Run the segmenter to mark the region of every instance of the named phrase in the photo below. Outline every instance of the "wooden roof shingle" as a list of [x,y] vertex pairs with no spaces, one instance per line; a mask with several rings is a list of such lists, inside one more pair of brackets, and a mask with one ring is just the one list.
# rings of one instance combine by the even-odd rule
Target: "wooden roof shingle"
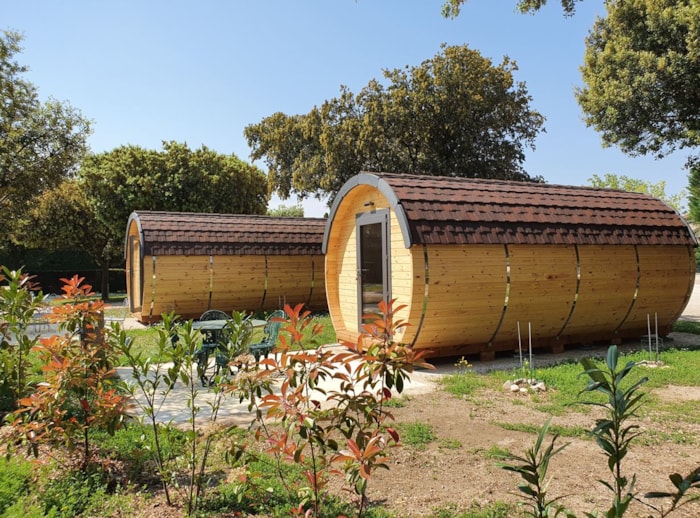
[[645,194],[608,189],[554,185],[538,183],[385,173],[361,173],[342,188],[331,210],[331,221],[343,196],[356,185],[365,184],[376,186],[390,201],[404,227],[404,241],[407,247],[413,244],[536,244],[697,245],[694,235],[682,217],[672,208],[660,200]]
[[136,220],[140,231],[144,255],[320,255],[325,224],[325,218],[300,218],[247,215],[148,211],[134,211],[129,218],[128,229],[132,221]]

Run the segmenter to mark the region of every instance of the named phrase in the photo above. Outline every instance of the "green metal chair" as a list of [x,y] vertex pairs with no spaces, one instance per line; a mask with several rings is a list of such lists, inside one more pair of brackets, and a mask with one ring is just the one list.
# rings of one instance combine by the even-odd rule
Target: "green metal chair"
[[278,338],[280,329],[286,318],[285,312],[281,310],[275,310],[267,317],[267,323],[264,328],[264,334],[263,338],[260,342],[251,344],[248,347],[248,351],[254,356],[256,364],[258,363],[261,357],[267,358],[276,345]]
[[[231,337],[232,331],[228,325],[222,329],[214,331],[204,330],[202,342],[194,354],[194,360],[197,366],[197,372],[203,386],[210,386],[213,382],[220,369],[216,361],[210,361],[211,356],[227,350]],[[199,318],[200,321],[222,320],[230,320],[231,316],[220,310],[207,310]]]

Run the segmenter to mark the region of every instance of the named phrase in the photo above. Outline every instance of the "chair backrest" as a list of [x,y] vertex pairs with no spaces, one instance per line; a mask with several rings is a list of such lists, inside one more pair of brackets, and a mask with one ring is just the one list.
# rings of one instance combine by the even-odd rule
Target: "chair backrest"
[[227,320],[232,317],[225,312],[220,310],[207,310],[201,315],[199,319],[200,321],[215,320]]
[[285,319],[286,315],[284,311],[280,310],[275,310],[268,316],[266,325],[264,329],[265,338],[263,338],[263,342],[269,345],[273,346],[276,344],[281,326],[284,324],[284,321],[279,319]]
[[[204,332],[204,342],[211,344],[218,344],[227,348],[231,337],[231,330],[226,326],[219,331],[208,331]],[[220,310],[206,310],[200,317],[199,321],[224,320],[230,320],[231,316]]]

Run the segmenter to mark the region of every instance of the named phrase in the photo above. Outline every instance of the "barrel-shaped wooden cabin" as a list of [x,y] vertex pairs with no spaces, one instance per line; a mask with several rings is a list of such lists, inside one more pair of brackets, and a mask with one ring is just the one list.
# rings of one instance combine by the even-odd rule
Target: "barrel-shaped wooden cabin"
[[476,179],[372,173],[362,173],[347,181],[335,199],[326,226],[323,244],[326,264],[326,286],[329,310],[338,339],[356,341],[363,313],[376,311],[378,301],[394,299],[406,306],[397,317],[411,324],[396,338],[418,349],[427,349],[435,356],[480,354],[482,359],[494,358],[497,352],[518,350],[518,328],[526,347],[530,326],[533,346],[561,352],[565,346],[597,342],[615,343],[647,334],[649,316],[653,333],[657,321],[660,336],[667,334],[689,300],[694,283],[696,238],[677,212],[658,199],[643,194],[604,189]]
[[130,309],[141,322],[159,321],[161,314],[173,312],[185,318],[196,318],[208,309],[247,311],[270,310],[289,304],[305,303],[312,310],[326,310],[323,262],[321,249],[325,226],[325,218],[292,218],[246,215],[138,211],[132,213],[127,224],[125,248],[127,287]]

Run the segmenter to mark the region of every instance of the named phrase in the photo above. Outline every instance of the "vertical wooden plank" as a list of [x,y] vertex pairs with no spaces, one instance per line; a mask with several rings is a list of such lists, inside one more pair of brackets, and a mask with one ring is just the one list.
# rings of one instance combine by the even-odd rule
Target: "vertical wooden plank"
[[665,246],[638,246],[640,274],[639,290],[633,308],[625,322],[620,328],[619,333],[626,336],[647,334],[647,314],[649,317],[653,334],[654,322],[656,312],[659,327],[665,333],[670,330],[676,317],[682,310],[685,303],[688,289],[689,265],[689,258],[687,248],[683,247]]
[[637,282],[637,262],[634,246],[628,245],[604,246],[600,245],[582,245],[578,247],[580,266],[580,282],[579,291],[572,317],[562,334],[570,341],[576,340],[576,336],[598,336],[613,339],[615,331],[626,317],[634,300]]
[[540,340],[544,341],[556,337],[568,318],[575,299],[577,284],[577,263],[575,247],[566,245],[512,245],[508,247],[510,258],[510,287],[505,315],[494,342],[513,342],[513,349],[517,348],[518,330],[517,323],[520,322],[521,334],[527,335],[528,321],[531,325],[533,346]]
[[428,248],[428,267],[429,273],[428,299],[423,326],[414,347],[434,349],[469,343],[481,343],[485,345],[496,330],[501,314],[505,298],[507,279],[506,259],[504,247],[500,245],[433,245]]

